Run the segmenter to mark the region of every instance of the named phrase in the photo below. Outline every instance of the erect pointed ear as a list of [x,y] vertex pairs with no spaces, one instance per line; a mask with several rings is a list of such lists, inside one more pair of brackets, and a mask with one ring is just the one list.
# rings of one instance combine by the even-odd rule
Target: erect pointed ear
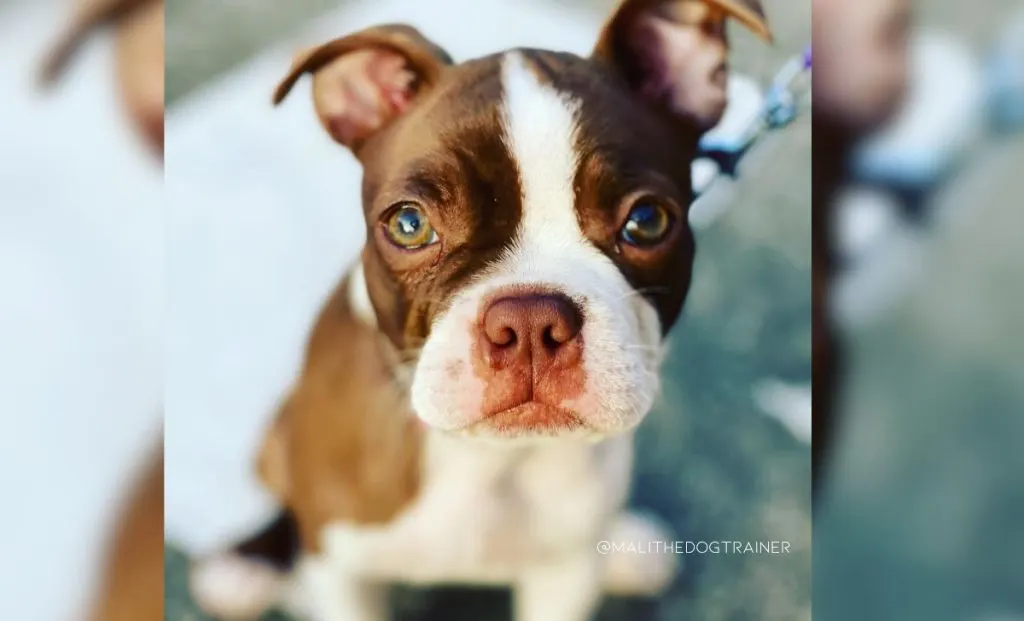
[[355,151],[370,137],[408,109],[417,96],[437,84],[445,67],[453,63],[448,54],[410,26],[392,24],[374,27],[314,47],[298,55],[288,74],[277,87],[273,99],[275,105],[283,101],[304,73],[313,74],[312,91],[315,109],[321,124],[335,141]]
[[772,37],[760,0],[625,0],[605,25],[593,54],[594,59],[605,64],[621,76],[635,93],[660,110],[693,124],[701,131],[709,130],[722,118],[727,102],[728,66],[728,42],[725,25],[729,18],[736,19],[764,41],[771,43]]

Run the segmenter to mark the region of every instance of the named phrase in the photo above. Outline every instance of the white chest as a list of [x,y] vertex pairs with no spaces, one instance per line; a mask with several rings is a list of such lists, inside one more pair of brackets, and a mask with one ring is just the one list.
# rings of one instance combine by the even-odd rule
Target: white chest
[[626,500],[632,464],[632,436],[619,437],[597,444],[555,442],[527,447],[431,436],[428,442],[424,466],[424,483],[419,496],[396,520],[384,526],[368,527],[334,523],[322,533],[325,561],[346,574],[411,583],[469,583],[500,584],[510,582],[526,568],[552,556],[595,544],[607,523]]

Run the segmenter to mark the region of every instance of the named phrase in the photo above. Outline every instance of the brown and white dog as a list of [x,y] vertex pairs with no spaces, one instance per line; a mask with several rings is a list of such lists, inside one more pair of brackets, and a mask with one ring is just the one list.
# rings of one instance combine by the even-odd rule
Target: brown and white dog
[[664,337],[678,318],[689,288],[695,245],[686,217],[691,198],[690,167],[700,135],[718,122],[726,106],[728,17],[736,18],[765,40],[772,38],[757,0],[628,0],[611,16],[590,57],[524,48],[459,63],[411,27],[387,24],[331,41],[301,54],[273,96],[279,104],[304,74],[311,74],[314,105],[324,130],[362,163],[367,242],[360,258],[322,310],[308,345],[304,369],[269,431],[259,462],[260,477],[295,518],[302,548],[289,579],[229,554],[198,561],[191,580],[200,605],[220,618],[243,617],[284,599],[304,617],[325,621],[370,621],[387,617],[379,586],[387,582],[512,585],[518,621],[582,621],[593,616],[602,592],[654,594],[666,586],[675,570],[671,555],[600,554],[598,542],[632,543],[672,539],[656,522],[624,510],[631,477],[633,432],[655,403]]

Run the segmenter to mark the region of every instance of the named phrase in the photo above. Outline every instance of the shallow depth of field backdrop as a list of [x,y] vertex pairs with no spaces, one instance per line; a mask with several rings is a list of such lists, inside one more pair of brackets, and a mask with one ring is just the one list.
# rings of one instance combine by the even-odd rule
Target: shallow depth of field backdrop
[[[727,201],[731,209],[700,236],[695,278],[685,314],[673,334],[663,399],[641,428],[633,503],[654,510],[672,523],[679,540],[783,540],[791,543],[791,554],[778,556],[688,555],[678,582],[660,603],[612,601],[601,614],[606,621],[759,619],[787,621],[810,620],[810,450],[758,407],[754,388],[768,381],[800,387],[809,384],[810,328],[810,122],[806,117],[765,140],[745,161],[739,183],[726,183],[705,200]],[[167,92],[170,116],[178,105],[195,106],[198,98],[219,96],[202,90],[271,45],[309,43],[309,20],[340,5],[332,0],[213,2],[206,0],[181,0],[167,4]],[[733,24],[734,70],[764,83],[810,40],[810,0],[772,0],[765,5],[778,42],[769,49]],[[508,602],[501,593],[402,589],[395,595],[404,621],[501,619]],[[186,558],[171,546],[167,552],[167,620],[192,621],[203,619],[186,594]],[[614,2],[590,0],[571,3],[520,3],[530,7],[560,5],[557,17],[579,38],[572,11],[592,17],[607,14]],[[190,430],[176,423],[177,390],[185,389],[171,378],[167,418],[168,442],[186,442]],[[167,173],[171,184],[175,183],[174,124],[169,122]],[[502,23],[502,28],[523,32],[524,41],[533,26],[528,16],[520,23]],[[271,82],[245,105],[268,107]],[[460,20],[437,0],[436,20]],[[281,167],[280,184],[289,185],[288,170],[302,164],[292,161]],[[189,249],[171,242],[171,263],[189,260],[176,255]],[[175,464],[171,450],[167,463],[170,490]],[[337,197],[338,206],[351,205],[355,195]],[[282,274],[267,275],[265,287],[273,287]],[[176,295],[173,276],[169,296],[173,314]],[[238,136],[259,151],[259,139]],[[253,153],[250,158],[273,159],[274,153]],[[300,215],[304,205],[299,201],[289,207]],[[429,35],[432,24],[415,22]],[[260,274],[244,276],[259,284]],[[275,303],[289,304],[286,294]],[[522,15],[538,15],[533,7]],[[266,420],[266,412],[251,413]],[[345,265],[335,267],[339,278]]]

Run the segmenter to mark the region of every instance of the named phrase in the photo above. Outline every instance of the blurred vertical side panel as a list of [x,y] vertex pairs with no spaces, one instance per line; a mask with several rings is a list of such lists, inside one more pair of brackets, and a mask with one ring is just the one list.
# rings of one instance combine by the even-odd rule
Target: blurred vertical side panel
[[[845,28],[865,30],[834,37],[815,31],[815,190],[836,190],[815,206],[815,217],[832,223],[828,244],[835,261],[827,285],[826,307],[842,359],[836,384],[823,387],[838,396],[820,503],[815,514],[814,605],[817,620],[1012,621],[1024,619],[1024,398],[1024,243],[1024,7],[1019,1],[989,0],[967,3],[945,0],[915,3],[905,36],[905,89],[898,103],[879,127],[850,125],[837,131],[838,119],[819,134],[820,105],[831,104],[822,119],[880,87],[880,76],[898,74],[887,55],[899,44],[901,22],[870,17],[910,3],[888,0],[855,3],[815,0],[816,27],[840,9],[850,11]],[[878,62],[860,84],[855,69],[825,62],[827,46],[839,46],[827,57]],[[846,100],[818,88],[836,75],[854,91]],[[816,166],[830,157],[844,165],[832,172]],[[815,388],[815,407],[825,399]]]
[[152,463],[154,443],[160,428],[163,284],[162,174],[158,163],[134,133],[120,106],[110,37],[90,37],[55,90],[42,96],[36,88],[40,64],[69,19],[69,4],[52,0],[0,2],[0,418],[0,487],[5,491],[0,517],[4,553],[0,557],[0,618],[63,621],[86,618],[103,583],[113,532],[126,518],[122,511],[131,487]]

